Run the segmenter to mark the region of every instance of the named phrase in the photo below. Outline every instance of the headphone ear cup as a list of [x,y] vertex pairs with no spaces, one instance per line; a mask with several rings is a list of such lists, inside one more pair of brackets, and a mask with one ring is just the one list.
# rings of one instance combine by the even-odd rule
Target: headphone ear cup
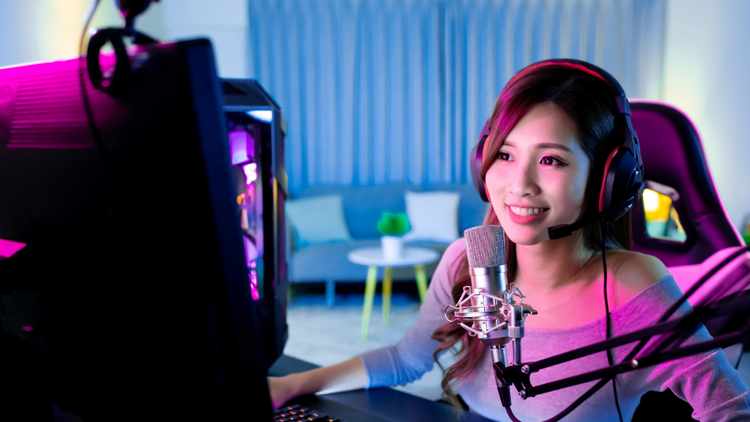
[[[638,200],[643,187],[643,174],[637,161],[629,149],[618,146],[609,157],[605,165],[605,170],[599,203],[601,212],[609,210],[635,197],[633,202]],[[611,221],[615,221],[620,218],[629,210],[625,209],[622,214],[611,217]]]
[[484,147],[487,137],[485,134],[472,149],[470,157],[470,167],[472,179],[475,188],[484,202],[490,202],[488,191],[483,179],[481,177],[481,169],[483,162]]

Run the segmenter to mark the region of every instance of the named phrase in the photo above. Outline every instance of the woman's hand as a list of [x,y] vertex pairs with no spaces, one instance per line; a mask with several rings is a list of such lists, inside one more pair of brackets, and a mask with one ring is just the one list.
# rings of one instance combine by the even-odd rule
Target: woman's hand
[[364,388],[369,385],[369,377],[360,358],[356,357],[332,366],[318,368],[308,371],[280,377],[267,377],[269,387],[269,391],[274,409],[278,408],[288,401],[296,397],[307,394],[327,394]]
[[280,377],[267,377],[268,385],[273,408],[276,409],[280,408],[283,404],[297,396],[300,395],[297,390],[299,383],[294,380],[292,375]]

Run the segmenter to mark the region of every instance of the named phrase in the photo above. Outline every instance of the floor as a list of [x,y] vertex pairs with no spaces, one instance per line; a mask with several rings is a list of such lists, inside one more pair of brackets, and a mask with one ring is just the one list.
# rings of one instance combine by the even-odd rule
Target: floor
[[[368,340],[361,340],[362,311],[364,294],[340,294],[336,296],[336,306],[330,309],[325,306],[325,295],[315,293],[296,296],[291,298],[287,314],[287,320],[289,327],[289,338],[284,350],[285,354],[323,366],[334,364],[348,359],[366,351],[396,343],[414,323],[418,315],[419,307],[418,297],[412,293],[393,293],[391,302],[390,323],[385,326],[382,316],[381,295],[376,295],[370,320]],[[442,373],[436,364],[432,371],[426,374],[419,380],[413,383],[395,388],[431,400],[438,400],[441,396],[441,387]],[[445,353],[440,364],[449,365],[453,364],[451,353]]]

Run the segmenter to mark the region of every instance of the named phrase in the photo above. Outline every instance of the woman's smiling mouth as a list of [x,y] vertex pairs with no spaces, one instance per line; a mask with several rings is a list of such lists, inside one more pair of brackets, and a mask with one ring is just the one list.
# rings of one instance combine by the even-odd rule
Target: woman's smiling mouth
[[525,224],[533,222],[540,219],[544,217],[546,212],[550,208],[534,207],[526,207],[508,206],[508,215],[512,221],[518,224]]
[[529,216],[539,214],[547,210],[548,209],[542,208],[534,208],[514,207],[510,207],[512,211],[516,214],[520,216]]

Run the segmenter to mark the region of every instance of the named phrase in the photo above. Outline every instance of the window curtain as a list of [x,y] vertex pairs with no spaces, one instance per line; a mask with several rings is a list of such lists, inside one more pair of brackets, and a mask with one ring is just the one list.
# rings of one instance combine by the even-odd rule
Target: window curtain
[[400,183],[422,186],[446,183],[471,183],[468,156],[500,91],[513,74],[530,63],[548,58],[575,58],[595,63],[617,77],[630,98],[658,98],[661,81],[667,0],[249,0],[249,76],[258,80],[280,104],[287,123],[286,164],[290,191],[293,195],[306,187],[320,185],[369,186]]

